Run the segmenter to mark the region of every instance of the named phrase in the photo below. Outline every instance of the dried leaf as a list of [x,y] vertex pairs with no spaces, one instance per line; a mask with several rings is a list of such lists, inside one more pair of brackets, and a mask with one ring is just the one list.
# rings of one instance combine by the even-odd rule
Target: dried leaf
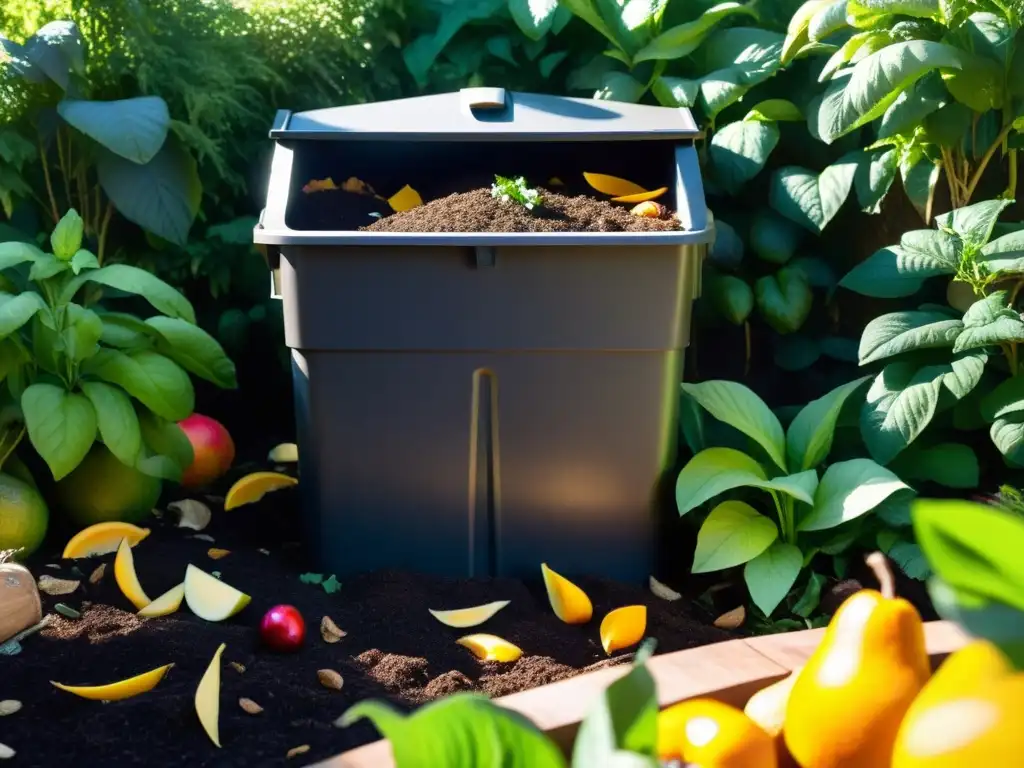
[[81,619],[81,613],[67,605],[62,603],[58,603],[53,607],[57,612],[66,617],[72,619]]
[[22,707],[22,703],[17,700],[4,700],[0,702],[0,716],[7,716],[18,712]]
[[0,759],[9,759],[14,757],[16,753],[14,749],[0,742]]
[[649,586],[651,593],[662,599],[669,601],[675,601],[681,599],[682,595],[656,579],[654,576],[649,576]]
[[348,634],[339,628],[330,617],[325,615],[322,619],[320,627],[321,635],[324,641],[328,643],[335,643],[339,641]]
[[334,670],[328,669],[321,669],[317,671],[317,675],[320,682],[324,687],[336,690],[341,690],[344,683],[342,676]]
[[107,566],[106,563],[102,563],[89,575],[89,582],[94,585],[98,583],[103,578]]
[[306,753],[310,750],[310,746],[308,744],[304,744],[288,750],[287,754],[287,758],[295,757]]
[[212,559],[217,560],[222,558],[230,554],[229,550],[217,548],[211,548],[207,551],[207,555]]
[[325,179],[316,179],[312,180],[303,186],[302,191],[307,194],[316,192],[334,190],[338,189],[332,178],[329,177]]
[[350,177],[342,184],[342,189],[346,191],[375,197],[379,197],[373,187],[356,177]]
[[244,711],[251,715],[255,715],[264,711],[260,705],[251,699],[243,697],[239,699],[239,705]]
[[336,579],[335,575],[332,574],[327,580],[323,581],[321,585],[327,594],[333,594],[340,590],[342,584]]
[[262,554],[265,555],[270,555],[270,551],[266,549],[260,547],[257,551]]
[[714,622],[714,626],[723,629],[737,629],[744,623],[746,616],[746,608],[742,605],[718,617]]
[[179,514],[178,527],[201,531],[208,526],[212,518],[211,509],[206,505],[199,501],[191,499],[185,499],[168,504],[168,510],[174,511]]
[[244,673],[246,670],[245,666],[238,662],[230,662],[229,665],[233,668],[240,674]]
[[80,585],[80,581],[76,580],[59,579],[45,574],[38,578],[38,586],[39,590],[49,595],[54,596],[65,595],[73,593]]
[[215,539],[211,536],[207,534],[196,534],[190,537],[193,539],[198,540],[210,543],[214,543]]

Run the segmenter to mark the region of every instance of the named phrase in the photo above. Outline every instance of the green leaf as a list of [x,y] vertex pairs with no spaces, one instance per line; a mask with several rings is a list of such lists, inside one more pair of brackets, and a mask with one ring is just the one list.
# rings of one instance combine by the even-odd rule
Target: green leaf
[[772,123],[758,120],[743,120],[728,124],[716,132],[713,136],[708,150],[717,180],[728,193],[736,194],[743,185],[761,171],[778,142],[780,133],[777,126]]
[[84,249],[79,249],[72,257],[70,261],[70,266],[74,274],[77,275],[84,269],[98,269],[100,266],[96,256],[91,252]]
[[1024,322],[1016,311],[1008,307],[1008,291],[996,291],[973,303],[965,314],[963,321],[963,329],[956,339],[953,349],[956,352],[1009,342],[1024,341]]
[[143,297],[156,309],[166,315],[195,323],[195,313],[190,303],[182,294],[149,272],[126,264],[116,264],[86,272],[69,282],[61,294],[61,303],[71,302],[80,287],[86,282],[93,282]]
[[946,390],[959,400],[971,393],[981,380],[987,360],[987,354],[982,351],[975,350],[958,353],[948,362],[942,364],[929,366],[921,369],[921,376],[934,376]]
[[978,487],[980,470],[977,456],[969,446],[955,443],[943,443],[928,447],[910,446],[892,461],[889,467],[898,475],[906,480],[915,481],[930,481],[950,488],[969,489]]
[[136,412],[144,446],[135,465],[141,473],[179,483],[183,473],[194,461],[194,452],[189,438],[176,422],[163,420],[144,407],[138,407]]
[[99,315],[103,326],[101,340],[103,344],[127,350],[133,349],[152,348],[155,344],[158,335],[157,330],[135,316],[122,313],[104,312]]
[[854,185],[861,210],[875,215],[880,212],[882,202],[895,179],[898,168],[898,150],[888,149],[880,152],[864,152],[854,176]]
[[847,0],[833,0],[816,11],[809,22],[807,30],[809,39],[813,42],[819,42],[824,40],[836,33],[847,28],[846,12]]
[[0,242],[0,271],[25,263],[32,262],[45,258],[46,254],[37,247],[28,243],[17,241]]
[[986,505],[960,500],[928,500],[915,500],[912,510],[916,538],[937,576],[954,589],[967,591],[982,598],[1024,610],[1024,558],[1019,557],[1024,548],[1024,519]]
[[816,470],[811,469],[788,476],[776,477],[766,482],[759,483],[757,487],[767,490],[779,491],[807,504],[813,503],[814,494],[818,485],[818,478]]
[[826,582],[826,578],[815,572],[811,572],[803,593],[793,608],[793,613],[804,618],[810,618],[812,614],[816,611],[820,603],[820,597],[823,586]]
[[743,119],[747,121],[753,120],[764,121],[782,121],[799,122],[805,119],[801,110],[791,101],[779,98],[763,100],[755,105]]
[[806,531],[826,530],[853,520],[870,511],[895,492],[909,488],[891,471],[869,459],[854,459],[830,465],[823,476],[815,495],[814,505],[810,513],[799,522],[799,530]]
[[861,434],[870,454],[879,464],[886,464],[917,438],[929,424],[934,416],[938,402],[941,380],[934,377],[931,372],[921,374],[912,362],[896,362],[888,364],[872,383],[860,415]]
[[964,207],[955,209],[949,213],[936,217],[936,222],[941,228],[950,230],[961,238],[963,242],[974,248],[979,248],[987,244],[1000,215],[1013,201],[998,199],[985,201]]
[[798,578],[803,562],[803,556],[796,546],[775,539],[772,545],[746,564],[744,571],[744,578],[754,603],[766,616],[770,616],[790,591]]
[[978,260],[983,262],[991,273],[1024,271],[1024,231],[1009,233],[987,243],[981,250]]
[[499,706],[480,694],[461,692],[425,705],[408,717],[384,701],[364,700],[349,708],[337,722],[344,728],[366,717],[390,743],[396,765],[501,765],[510,768],[564,768],[565,762],[556,745],[527,719],[518,713]]
[[174,361],[190,372],[213,383],[222,388],[231,389],[237,388],[235,364],[228,358],[220,344],[211,336],[199,327],[178,318],[157,316],[149,318],[145,322],[159,333],[159,339],[156,344],[157,351]]
[[767,475],[759,463],[740,451],[730,448],[712,447],[699,452],[685,465],[677,478],[676,497],[679,514],[683,515],[719,494],[737,487],[757,486],[768,481]]
[[878,298],[896,298],[910,296],[919,291],[926,279],[939,274],[949,274],[953,272],[945,266],[928,259],[921,259],[919,254],[905,251],[899,246],[891,246],[877,251],[858,265],[839,281],[839,285],[862,295]]
[[164,145],[171,122],[167,106],[162,98],[155,96],[144,96],[114,101],[90,101],[66,99],[57,104],[57,113],[70,125],[91,138],[117,156],[135,164],[145,164],[151,162]]
[[782,217],[768,208],[760,208],[754,215],[749,231],[749,240],[751,248],[759,258],[774,264],[785,264],[796,254],[803,236],[803,231],[789,220]]
[[54,276],[70,268],[68,263],[59,259],[55,256],[51,254],[43,254],[42,257],[33,263],[30,269],[29,276],[29,280],[37,283]]
[[142,166],[113,153],[100,150],[96,165],[100,184],[114,206],[125,218],[146,230],[176,245],[184,246],[196,214],[195,198],[201,195],[201,185],[196,164],[179,142],[173,139],[167,141],[157,154]]
[[1011,466],[1018,467],[1024,467],[1024,413],[1015,411],[996,418],[993,422],[990,431],[990,437],[993,443]]
[[682,383],[682,390],[692,397],[716,419],[735,428],[761,445],[779,468],[785,469],[785,434],[778,419],[761,399],[748,388],[739,383],[728,381],[709,381],[701,383]]
[[662,106],[673,107],[691,108],[696,104],[700,91],[700,80],[695,80],[662,76],[655,80],[651,90],[655,97]]
[[508,0],[508,7],[512,17],[522,33],[531,40],[539,40],[545,36],[551,28],[557,10],[559,6],[558,0]]
[[[637,756],[654,757],[657,743],[657,726],[658,704],[654,679],[645,665],[648,652],[643,646],[637,654],[637,661],[627,674],[607,687],[596,702],[590,706],[578,732],[573,749],[572,768],[587,768],[600,765],[619,766],[619,761],[612,757],[624,751]],[[509,758],[503,757],[502,764]]]
[[142,446],[142,437],[138,418],[129,397],[120,389],[102,382],[82,381],[81,390],[92,404],[100,436],[106,446],[117,459],[127,466],[134,467]]
[[821,357],[821,349],[816,339],[797,334],[790,334],[786,335],[779,335],[774,341],[774,350],[773,359],[776,365],[783,370],[790,371],[800,371],[809,368]]
[[933,311],[902,311],[879,316],[868,323],[862,334],[859,350],[860,365],[865,364],[910,351],[929,348],[952,347],[958,335],[962,332],[964,325],[960,320],[953,319],[944,313]]
[[802,272],[811,286],[829,291],[837,285],[838,279],[833,269],[832,265],[820,258],[814,257],[800,257],[792,261],[789,266]]
[[913,135],[914,131],[927,117],[941,108],[950,101],[950,95],[943,84],[941,77],[931,72],[900,93],[883,115],[879,127],[878,138],[882,139],[902,134]]
[[66,314],[62,337],[64,341],[64,353],[71,361],[78,363],[95,354],[100,349],[98,345],[103,331],[103,324],[98,315],[92,311],[76,304],[70,304],[65,308]]
[[1004,67],[985,57],[972,54],[966,51],[960,51],[961,65],[958,71],[946,73],[943,78],[946,89],[958,102],[968,107],[975,112],[983,113],[993,109],[1001,109],[1006,97]]
[[753,293],[749,285],[741,279],[732,275],[718,275],[713,277],[708,288],[708,295],[720,315],[734,325],[742,325],[747,319],[753,307]]
[[821,11],[827,9],[832,0],[807,0],[795,12],[788,23],[786,36],[781,55],[781,63],[785,65],[794,60],[801,49],[809,43],[809,27],[814,17]]
[[652,60],[672,60],[681,58],[690,54],[702,44],[710,31],[723,19],[733,15],[742,14],[757,17],[752,3],[746,4],[728,1],[720,3],[704,11],[701,16],[694,20],[671,28],[663,32],[638,51],[633,58],[634,63]]
[[980,405],[981,412],[986,420],[991,421],[999,417],[1024,410],[1024,377],[1017,376],[1005,380],[983,398]]
[[562,61],[566,59],[568,55],[568,51],[557,51],[545,55],[538,61],[538,69],[543,78],[549,78],[553,72]]
[[865,376],[837,387],[822,397],[804,406],[791,423],[787,433],[786,441],[789,466],[795,469],[808,470],[825,461],[831,448],[837,421],[842,408],[849,396],[859,388],[869,377]]
[[70,260],[80,248],[84,229],[84,222],[75,209],[70,209],[59,221],[52,232],[50,238],[53,255],[61,261],[65,262]]
[[961,65],[960,53],[956,48],[937,42],[917,40],[891,44],[856,63],[848,79],[832,81],[827,89],[818,114],[817,133],[826,143],[830,143],[858,127],[881,117],[902,91],[929,72],[940,68],[959,69]]
[[778,169],[773,176],[769,197],[772,208],[815,234],[819,234],[838,212],[848,196],[858,167],[858,153],[852,153],[843,157],[825,169],[820,175],[806,169],[795,166],[788,166]]
[[608,72],[602,79],[602,86],[595,93],[593,98],[600,100],[609,100],[630,103],[637,103],[646,91],[645,86],[627,73],[619,72]]
[[774,275],[767,275],[757,280],[754,287],[756,303],[762,315],[768,324],[780,334],[793,333],[801,328],[810,311],[813,300],[813,295],[808,281],[802,270],[795,268],[782,268]]
[[70,393],[61,387],[38,382],[25,389],[20,402],[30,441],[35,449],[48,465],[56,481],[62,479],[78,466],[93,444],[97,431],[97,421],[96,414],[89,400],[77,393]]
[[923,155],[911,162],[901,157],[900,172],[905,192],[913,205],[926,223],[931,219],[934,195],[942,167]]
[[187,373],[174,362],[164,356],[148,350],[142,350],[126,353],[110,349],[102,349],[95,355],[82,363],[82,372],[118,385],[156,414],[170,421],[180,421],[191,415],[194,407],[194,390]]
[[37,292],[27,291],[16,295],[0,293],[0,339],[8,336],[21,328],[38,312],[46,308],[46,304]]
[[909,16],[919,18],[940,18],[939,0],[850,0],[847,7],[847,16],[851,25],[861,28],[867,28],[886,21],[892,16]]
[[26,60],[37,67],[63,90],[67,90],[69,83],[69,76],[72,71],[78,74],[84,74],[84,47],[80,31],[75,23],[68,21],[54,21],[46,24],[35,32],[25,43],[24,51]]
[[[974,637],[986,639],[999,645],[1004,652],[1019,646],[1024,637],[1024,611],[1004,603],[980,597],[966,590],[955,590],[935,575],[928,580],[929,595],[940,617],[955,624]],[[1017,660],[1017,668],[1021,668],[1021,662]]]
[[493,56],[515,66],[519,63],[515,59],[512,50],[512,42],[510,37],[506,35],[499,35],[488,39],[485,43],[485,49]]
[[778,538],[778,529],[772,520],[760,514],[748,504],[738,501],[725,501],[715,507],[708,516],[699,530],[691,573],[703,573],[721,570],[746,563],[764,552]]

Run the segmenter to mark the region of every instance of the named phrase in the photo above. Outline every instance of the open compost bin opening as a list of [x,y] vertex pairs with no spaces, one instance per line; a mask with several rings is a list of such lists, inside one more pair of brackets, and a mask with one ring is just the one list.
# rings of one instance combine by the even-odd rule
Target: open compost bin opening
[[[676,230],[680,223],[674,217],[674,148],[671,142],[477,142],[375,141],[305,142],[296,146],[286,220],[290,229],[315,231],[464,232],[634,232]],[[587,183],[583,173],[598,173],[624,178],[647,190],[669,189],[657,199],[658,215],[640,216],[630,213],[638,202],[613,202],[611,194],[602,193]],[[510,179],[524,178],[528,189],[535,189],[544,198],[534,209],[492,197],[491,190],[498,176]],[[407,186],[416,192],[424,205],[397,212],[388,201]]]

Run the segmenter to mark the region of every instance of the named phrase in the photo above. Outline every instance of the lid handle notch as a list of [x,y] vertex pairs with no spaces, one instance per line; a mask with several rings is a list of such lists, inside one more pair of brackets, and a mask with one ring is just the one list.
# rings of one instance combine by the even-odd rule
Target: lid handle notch
[[460,99],[462,108],[465,113],[478,117],[477,112],[493,115],[503,112],[508,106],[505,88],[487,87],[472,87],[460,89]]

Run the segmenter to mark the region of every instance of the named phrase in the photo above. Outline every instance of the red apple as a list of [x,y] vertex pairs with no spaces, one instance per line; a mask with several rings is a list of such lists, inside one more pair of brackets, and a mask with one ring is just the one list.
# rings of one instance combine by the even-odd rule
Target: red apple
[[282,604],[275,606],[268,610],[261,621],[259,629],[261,639],[266,646],[272,650],[280,652],[293,652],[298,650],[303,643],[305,635],[305,623],[300,613],[294,606]]
[[232,438],[224,426],[212,418],[198,414],[194,414],[178,424],[188,437],[194,452],[194,461],[183,474],[181,484],[186,487],[193,488],[206,486],[223,475],[230,468],[235,456],[235,448]]

